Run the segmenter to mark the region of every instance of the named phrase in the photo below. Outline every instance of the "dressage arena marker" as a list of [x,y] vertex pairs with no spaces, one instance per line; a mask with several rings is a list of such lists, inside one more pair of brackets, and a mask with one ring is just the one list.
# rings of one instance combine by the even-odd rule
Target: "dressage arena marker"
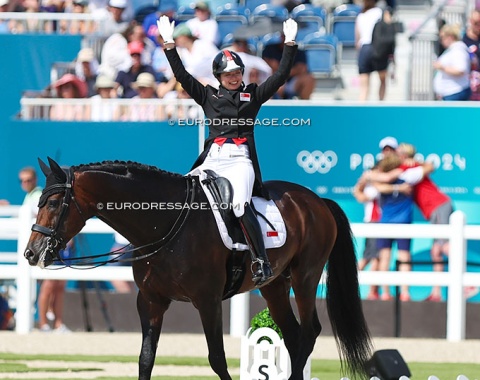
[[[262,327],[252,332],[251,328],[247,331],[246,335],[242,337],[241,342],[240,373],[240,380],[253,380],[264,379],[287,380],[291,373],[291,368],[290,357],[282,339],[273,329],[266,327]],[[311,366],[311,357],[309,357],[306,363],[303,373],[304,380],[310,380]],[[267,340],[261,338],[268,338],[272,343]]]

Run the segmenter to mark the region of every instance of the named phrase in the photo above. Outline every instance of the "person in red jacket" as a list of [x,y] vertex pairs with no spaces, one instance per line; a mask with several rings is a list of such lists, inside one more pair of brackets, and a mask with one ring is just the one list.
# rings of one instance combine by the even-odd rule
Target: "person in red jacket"
[[[441,191],[428,175],[425,175],[422,180],[413,187],[413,198],[415,203],[426,220],[433,224],[448,224],[450,215],[453,213],[453,205],[451,199],[446,194]],[[434,263],[433,268],[434,271],[443,271],[444,265],[440,263],[443,259],[443,255],[448,256],[449,250],[449,243],[448,239],[434,239],[431,251],[431,258]],[[402,168],[406,170],[411,167],[419,166],[420,164],[414,160],[416,150],[413,145],[403,143],[398,146],[397,152],[403,160]],[[425,300],[438,302],[441,301],[441,291],[439,286],[434,286],[431,293]]]

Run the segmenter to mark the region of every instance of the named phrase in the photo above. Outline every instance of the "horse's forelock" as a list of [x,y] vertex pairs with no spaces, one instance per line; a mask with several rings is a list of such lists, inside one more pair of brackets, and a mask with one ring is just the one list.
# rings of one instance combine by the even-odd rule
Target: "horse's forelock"
[[[58,187],[54,185],[64,185],[65,181],[60,179],[58,175],[57,175],[52,171],[46,178],[46,182],[44,190],[42,192],[38,205],[39,208],[43,207],[46,203],[47,200],[51,195],[59,193],[64,191],[66,189],[63,187]],[[66,171],[67,170],[71,170],[71,168],[63,168],[62,170]]]

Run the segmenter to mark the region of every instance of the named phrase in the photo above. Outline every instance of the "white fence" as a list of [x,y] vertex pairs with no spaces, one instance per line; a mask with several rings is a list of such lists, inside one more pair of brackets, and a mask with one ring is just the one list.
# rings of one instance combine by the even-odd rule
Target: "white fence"
[[[416,224],[410,225],[352,224],[353,233],[357,237],[425,238],[448,238],[450,242],[449,272],[359,272],[359,282],[363,285],[382,284],[391,285],[430,286],[436,285],[448,287],[446,339],[450,341],[459,341],[465,339],[466,311],[466,301],[462,287],[471,286],[480,287],[480,273],[466,272],[466,240],[480,240],[480,225],[466,225],[465,214],[457,210],[451,216],[449,225]],[[0,240],[15,240],[15,230],[18,240],[17,265],[0,265],[0,279],[16,280],[17,292],[16,331],[21,334],[29,333],[33,326],[33,290],[36,281],[42,279],[57,279],[87,281],[133,280],[131,267],[101,267],[85,271],[74,270],[69,268],[61,270],[42,270],[37,267],[30,267],[23,256],[23,252],[29,237],[32,221],[24,218],[20,212],[18,217],[0,218]],[[243,336],[249,328],[249,292],[232,297],[230,332],[231,336]],[[97,219],[90,219],[81,233],[113,233],[112,229]]]

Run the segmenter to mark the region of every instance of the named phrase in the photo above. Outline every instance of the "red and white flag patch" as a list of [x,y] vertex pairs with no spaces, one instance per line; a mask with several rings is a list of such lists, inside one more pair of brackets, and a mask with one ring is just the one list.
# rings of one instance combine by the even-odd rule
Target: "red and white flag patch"
[[249,93],[240,93],[240,101],[248,101],[246,102],[250,101],[251,97],[251,94]]

